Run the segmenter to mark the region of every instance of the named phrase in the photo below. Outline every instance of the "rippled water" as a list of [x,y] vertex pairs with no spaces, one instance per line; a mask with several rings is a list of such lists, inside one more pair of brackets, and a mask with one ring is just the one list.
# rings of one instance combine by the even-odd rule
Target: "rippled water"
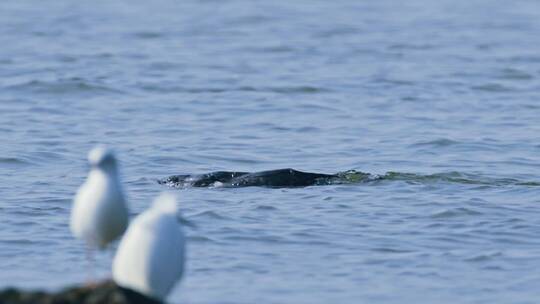
[[[86,175],[85,153],[96,143],[107,143],[117,150],[133,216],[144,210],[158,193],[168,188],[155,181],[172,174],[203,173],[216,170],[253,171],[290,167],[301,170],[330,173],[352,169],[382,175],[388,173],[396,178],[367,183],[287,189],[249,188],[176,188],[183,214],[199,227],[188,230],[188,273],[170,299],[173,303],[536,303],[540,297],[540,39],[540,4],[536,1],[315,1],[89,1],[9,1],[0,4],[0,245],[0,286],[55,289],[86,280],[88,274],[83,245],[69,234],[68,221],[72,196]],[[112,251],[98,255],[99,277],[108,275]]]

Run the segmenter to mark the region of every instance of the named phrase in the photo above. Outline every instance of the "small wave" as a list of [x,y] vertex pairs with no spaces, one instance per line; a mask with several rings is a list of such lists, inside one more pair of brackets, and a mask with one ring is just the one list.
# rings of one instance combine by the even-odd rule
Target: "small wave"
[[175,85],[157,84],[143,84],[139,86],[139,89],[150,92],[171,93],[183,93],[196,94],[213,93],[217,94],[218,93],[223,93],[231,90],[227,88],[213,87],[187,87]]
[[357,183],[373,181],[377,180],[381,178],[380,176],[359,171],[353,170],[349,170],[347,171],[336,173],[336,177],[328,180],[323,180],[321,184],[353,184]]
[[473,86],[472,85],[471,89],[478,91],[495,92],[493,93],[506,92],[510,92],[515,91],[515,89],[496,83],[489,83],[481,85]]
[[433,44],[423,43],[395,43],[397,44],[392,44],[388,46],[388,49],[393,50],[428,50],[436,48],[437,46]]
[[331,243],[319,239],[315,239],[311,240],[312,239],[293,240],[289,238],[281,236],[273,235],[259,235],[255,236],[237,235],[232,236],[228,236],[223,238],[224,240],[229,241],[252,242],[258,243],[281,244],[301,245],[318,246],[327,246]]
[[278,87],[268,88],[269,91],[277,93],[287,93],[285,94],[294,93],[316,93],[325,92],[328,90],[320,88],[311,86],[296,86],[294,87]]
[[540,182],[535,182],[529,181],[531,182],[516,182],[513,184],[520,186],[540,186]]
[[471,179],[467,175],[457,172],[453,172],[443,173],[424,175],[420,174],[408,173],[394,172],[390,171],[383,175],[382,179],[389,180],[400,181],[404,181],[414,183],[439,182],[450,182],[468,184],[485,184],[479,180]]
[[164,34],[159,32],[146,31],[142,31],[140,32],[136,32],[132,34],[135,38],[146,39],[156,39],[160,38],[164,36]]
[[274,93],[297,94],[304,94],[308,93],[309,94],[326,92],[330,91],[328,89],[305,85],[307,86],[285,86],[267,87],[263,87],[243,86],[235,89],[239,91],[254,92],[270,92]]
[[284,94],[313,94],[327,92],[330,90],[312,86],[299,86],[255,87],[251,86],[229,87],[191,87],[179,86],[175,84],[168,85],[160,83],[162,84],[142,84],[138,87],[144,91],[166,93],[180,93],[199,94],[210,93],[215,94],[231,92],[266,92]]
[[487,253],[474,255],[470,257],[463,259],[467,262],[485,262],[502,256],[502,253],[500,252],[494,252],[490,253]]
[[440,139],[432,140],[431,141],[419,142],[412,145],[417,146],[428,146],[443,147],[455,145],[460,144],[460,142],[454,140],[443,138]]
[[483,213],[468,208],[460,207],[459,208],[447,209],[440,211],[436,212],[430,216],[431,218],[440,219],[441,219],[466,216],[473,216],[480,215]]
[[6,90],[18,90],[31,91],[36,93],[53,94],[91,93],[103,94],[104,93],[121,93],[121,91],[116,89],[111,88],[102,84],[97,84],[78,78],[71,78],[67,79],[62,79],[55,81],[48,82],[39,80],[35,80],[7,87]]
[[189,236],[188,238],[188,242],[191,243],[191,242],[198,243],[217,243],[217,241],[205,236]]
[[378,247],[376,248],[372,248],[371,250],[375,252],[384,253],[410,253],[414,251],[403,249],[394,248],[384,247]]
[[515,80],[530,80],[534,78],[534,76],[522,70],[511,68],[507,68],[503,69],[498,77],[502,79]]
[[4,239],[0,241],[5,244],[16,245],[27,245],[44,244],[48,244],[48,243],[44,241],[40,241],[25,239]]
[[534,54],[535,55],[531,55],[525,54],[527,55],[520,55],[511,57],[504,60],[505,61],[510,62],[527,63],[525,64],[536,63],[540,63],[540,55]]
[[264,211],[274,211],[279,209],[275,207],[270,205],[260,205],[254,208],[255,210]]
[[411,173],[389,172],[379,178],[383,180],[404,181],[406,182],[422,184],[429,183],[445,182],[452,183],[476,185],[499,186],[508,186],[512,185],[527,186],[540,186],[540,182],[528,181],[522,181],[510,178],[491,178],[480,175],[457,172],[452,172],[432,174],[424,175]]
[[378,77],[374,79],[374,82],[384,84],[388,84],[394,86],[411,86],[415,84],[415,82],[410,80],[400,79],[391,78],[383,77]]
[[258,236],[229,236],[224,238],[225,240],[232,241],[243,241],[252,242],[271,243],[294,243],[284,238],[279,236],[264,235],[260,235]]
[[0,164],[5,165],[31,165],[31,163],[25,160],[19,158],[11,157],[0,157]]
[[211,211],[207,210],[209,211],[205,211],[195,214],[191,215],[190,218],[202,218],[216,220],[216,219],[221,220],[228,219],[228,218],[217,213],[213,211]]

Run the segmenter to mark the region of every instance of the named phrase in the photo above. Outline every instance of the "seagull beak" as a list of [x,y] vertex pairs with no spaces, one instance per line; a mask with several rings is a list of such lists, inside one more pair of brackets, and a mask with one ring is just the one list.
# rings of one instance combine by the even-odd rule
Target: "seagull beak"
[[191,221],[188,220],[182,216],[178,214],[177,217],[178,221],[184,226],[185,226],[189,227],[193,229],[197,229],[198,228],[196,224],[195,224]]

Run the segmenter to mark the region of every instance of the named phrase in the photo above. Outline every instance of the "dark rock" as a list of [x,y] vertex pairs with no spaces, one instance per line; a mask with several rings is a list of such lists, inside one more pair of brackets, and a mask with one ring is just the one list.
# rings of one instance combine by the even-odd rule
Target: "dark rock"
[[374,176],[369,174],[352,170],[335,174],[328,174],[304,172],[288,168],[289,169],[283,169],[254,172],[218,171],[205,174],[195,175],[174,175],[157,181],[158,183],[168,185],[174,187],[208,187],[215,186],[217,182],[221,187],[242,187],[255,186],[275,188],[296,187],[304,187],[308,186],[338,184],[362,182],[373,180]]
[[157,304],[162,302],[148,297],[131,290],[123,288],[111,281],[104,281],[96,284],[72,287],[55,293],[51,293],[40,291],[24,291],[13,288],[8,288],[0,291],[0,304],[94,304],[108,303],[113,304]]

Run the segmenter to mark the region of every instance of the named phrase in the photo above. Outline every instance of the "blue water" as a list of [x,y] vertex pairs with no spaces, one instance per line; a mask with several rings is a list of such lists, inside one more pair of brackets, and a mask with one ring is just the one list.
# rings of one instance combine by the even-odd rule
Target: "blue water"
[[[168,188],[155,181],[172,174],[202,173],[217,170],[251,171],[291,167],[300,170],[330,173],[352,169],[377,174],[398,172],[396,179],[362,184],[323,186],[292,189],[240,188],[170,189],[178,194],[180,210],[198,229],[185,228],[189,238],[187,273],[169,299],[175,303],[536,303],[540,297],[540,13],[540,2],[533,0],[509,1],[246,1],[8,1],[0,2],[0,286],[55,290],[87,280],[89,272],[83,244],[71,236],[68,227],[71,199],[87,173],[86,152],[98,142],[115,148],[133,217],[149,206],[153,197]],[[97,255],[97,277],[109,276],[112,250]]]

